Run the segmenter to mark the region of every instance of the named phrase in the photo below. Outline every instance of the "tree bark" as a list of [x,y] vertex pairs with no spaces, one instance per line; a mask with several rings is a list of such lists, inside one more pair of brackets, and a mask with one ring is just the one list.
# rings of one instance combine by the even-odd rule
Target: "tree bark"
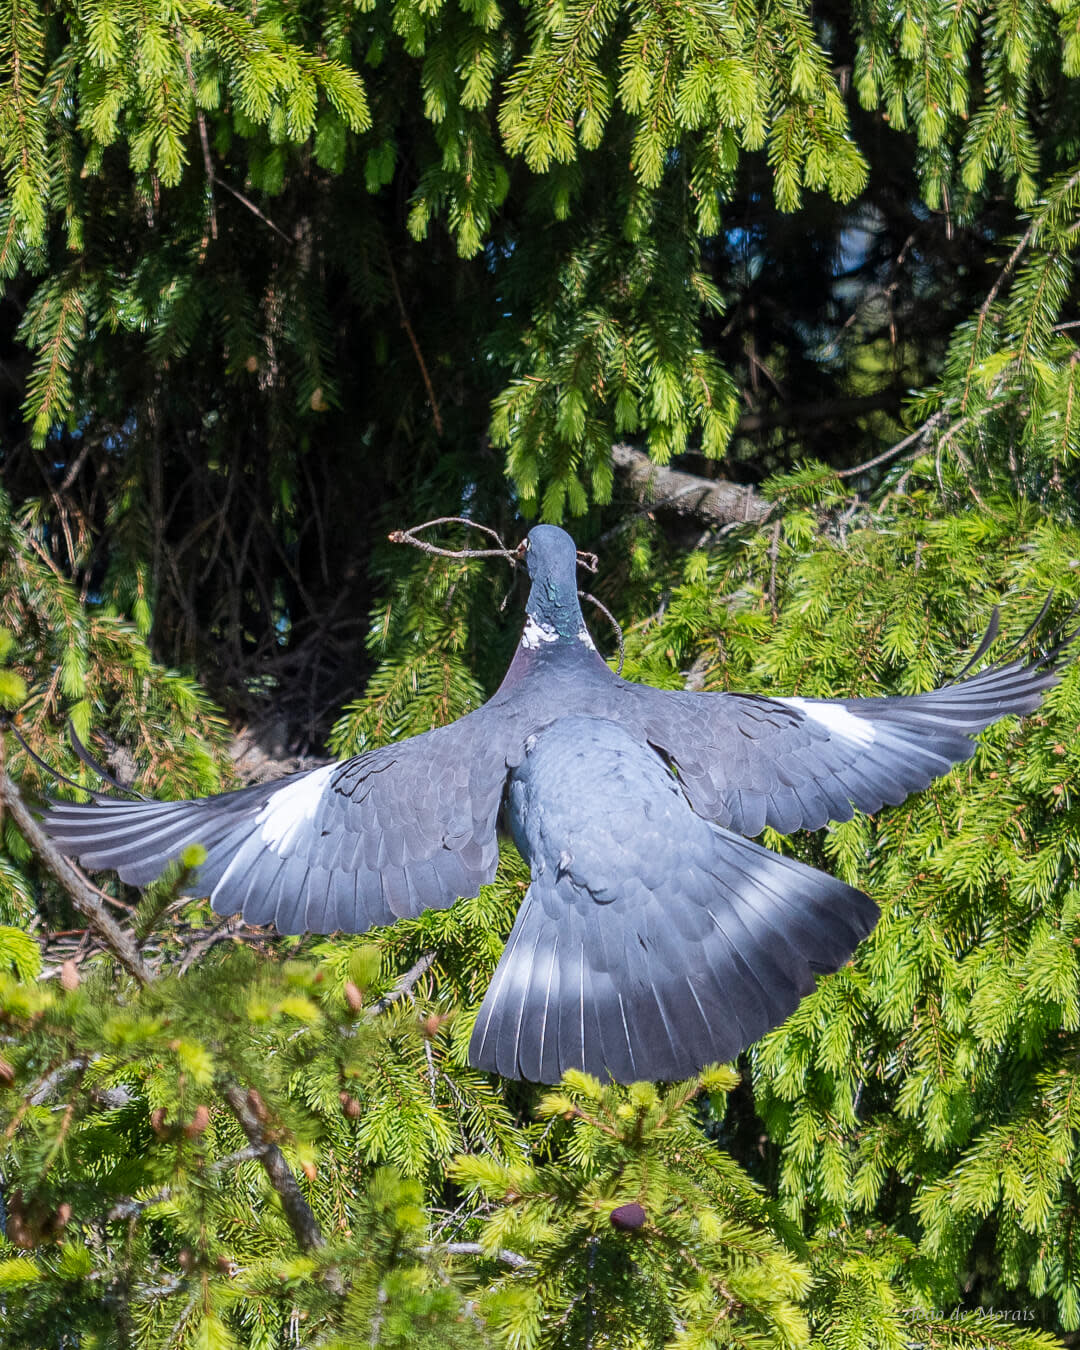
[[751,485],[736,484],[724,479],[712,480],[653,463],[644,452],[622,443],[612,447],[613,463],[626,477],[639,500],[650,509],[664,509],[716,526],[760,521],[768,514],[770,506]]

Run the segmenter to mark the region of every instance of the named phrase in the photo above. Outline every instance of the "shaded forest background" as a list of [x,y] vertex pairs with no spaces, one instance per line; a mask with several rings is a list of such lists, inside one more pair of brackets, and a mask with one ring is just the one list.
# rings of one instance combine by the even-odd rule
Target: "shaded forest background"
[[[389,530],[463,512],[517,541],[536,517],[564,522],[601,563],[589,585],[625,627],[628,676],[667,686],[828,695],[924,690],[955,669],[996,602],[1017,639],[1054,590],[1048,628],[1066,622],[1078,584],[1080,7],[1071,0],[862,4],[377,0],[12,3],[0,7],[0,624],[0,698],[31,748],[84,785],[101,785],[66,735],[70,724],[119,777],[161,796],[202,794],[328,754],[350,754],[456,717],[494,690],[519,634],[521,593],[502,564],[437,560],[387,543]],[[990,731],[974,762],[904,807],[783,845],[874,893],[884,917],[857,957],[737,1065],[663,1094],[573,1082],[554,1095],[472,1073],[463,1048],[523,885],[513,849],[481,898],[364,939],[284,941],[216,922],[166,881],[145,900],[107,881],[119,936],[88,914],[105,902],[50,872],[8,786],[0,871],[0,1345],[939,1346],[1074,1345],[1079,1324],[1080,891],[1075,794],[1080,685],[1071,671],[1038,716]],[[6,769],[34,801],[41,769],[9,738]],[[643,1226],[612,1226],[612,1211],[640,1204]]]

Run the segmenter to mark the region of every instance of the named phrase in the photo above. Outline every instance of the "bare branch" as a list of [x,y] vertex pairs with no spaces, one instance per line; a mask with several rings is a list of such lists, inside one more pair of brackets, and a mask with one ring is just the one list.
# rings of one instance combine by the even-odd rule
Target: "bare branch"
[[[875,457],[863,463],[841,471],[835,471],[835,476],[842,479],[851,477],[882,464],[912,446],[920,443],[931,435],[944,419],[944,414],[939,412],[933,415],[911,433]],[[965,418],[961,422],[969,420]]]
[[532,1265],[529,1259],[511,1250],[501,1248],[494,1252],[487,1251],[479,1242],[453,1242],[444,1244],[432,1244],[423,1246],[419,1250],[422,1255],[445,1253],[449,1255],[473,1255],[497,1260],[516,1269],[526,1268]]
[[619,659],[616,674],[621,675],[625,659],[625,647],[622,629],[616,618],[604,604],[590,593],[583,591],[578,591],[579,596],[589,601],[608,619],[616,634],[619,650]]
[[436,434],[441,437],[444,429],[441,414],[429,373],[418,342],[408,316],[390,251],[386,246],[385,251],[392,288],[399,310],[400,322],[408,337],[420,370],[431,407]]
[[82,879],[45,833],[23,801],[15,785],[5,771],[0,773],[0,799],[26,840],[40,860],[69,896],[74,906],[125,969],[143,984],[148,984],[154,975],[140,953],[132,931],[121,927],[107,911],[98,893]]
[[[313,1252],[325,1247],[325,1240],[317,1220],[277,1144],[267,1138],[262,1123],[252,1102],[252,1095],[235,1082],[227,1082],[223,1088],[223,1094],[281,1202],[286,1219],[303,1252]],[[344,1293],[344,1286],[338,1273],[328,1272],[327,1283],[333,1292]]]
[[[430,554],[455,558],[490,557],[504,557],[514,565],[519,560],[516,552],[507,549],[498,533],[492,528],[460,516],[448,516],[433,519],[416,526],[392,531],[388,537],[391,542],[408,544]],[[471,550],[453,550],[442,548],[415,537],[418,531],[449,523],[458,523],[483,532],[496,540],[499,545],[497,549]]]
[[420,979],[437,959],[437,952],[433,950],[424,953],[385,996],[372,1005],[367,1014],[370,1019],[384,1012],[396,1002],[410,993]]
[[643,452],[623,443],[612,447],[613,463],[624,473],[639,499],[650,511],[662,508],[720,525],[762,521],[770,509],[770,504],[762,498],[752,486],[736,484],[726,480],[712,480],[656,464]]

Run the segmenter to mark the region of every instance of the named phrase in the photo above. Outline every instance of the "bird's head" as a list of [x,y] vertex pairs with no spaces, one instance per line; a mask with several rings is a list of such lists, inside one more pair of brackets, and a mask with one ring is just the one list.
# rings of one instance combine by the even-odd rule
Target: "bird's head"
[[536,633],[549,633],[564,640],[574,639],[585,630],[578,601],[577,586],[577,551],[573,538],[563,530],[553,525],[538,525],[532,529],[520,547],[532,583],[526,607],[531,623],[522,642],[528,647]]
[[576,547],[570,535],[559,527],[551,525],[538,525],[531,530],[521,545],[528,574],[531,580],[548,579],[573,580],[576,576],[577,554]]

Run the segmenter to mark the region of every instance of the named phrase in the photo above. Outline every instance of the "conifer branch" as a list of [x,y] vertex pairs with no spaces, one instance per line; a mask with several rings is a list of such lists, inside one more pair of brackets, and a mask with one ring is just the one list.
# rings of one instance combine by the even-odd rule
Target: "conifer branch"
[[[155,976],[139,951],[132,933],[117,924],[93,890],[83,881],[37,823],[8,774],[0,770],[0,800],[39,859],[67,893],[72,902],[115,957],[142,985],[149,985]],[[222,1092],[279,1197],[288,1223],[303,1251],[312,1251],[326,1245],[319,1225],[280,1149],[267,1137],[248,1093],[235,1083],[227,1083]],[[374,1010],[380,1011],[408,991],[435,959],[435,952],[426,953]],[[338,1274],[326,1277],[331,1288],[342,1293]],[[64,1066],[65,1073],[73,1066]]]
[[[235,1082],[227,1082],[223,1088],[223,1095],[265,1171],[270,1183],[279,1196],[286,1219],[301,1249],[308,1254],[326,1246],[320,1226],[277,1144],[267,1137],[253,1101],[257,1099]],[[339,1273],[328,1271],[327,1282],[333,1292],[345,1292]]]
[[405,972],[392,989],[371,1007],[367,1015],[372,1018],[384,1012],[396,1002],[410,993],[420,979],[437,959],[437,953],[434,949],[426,952]]

